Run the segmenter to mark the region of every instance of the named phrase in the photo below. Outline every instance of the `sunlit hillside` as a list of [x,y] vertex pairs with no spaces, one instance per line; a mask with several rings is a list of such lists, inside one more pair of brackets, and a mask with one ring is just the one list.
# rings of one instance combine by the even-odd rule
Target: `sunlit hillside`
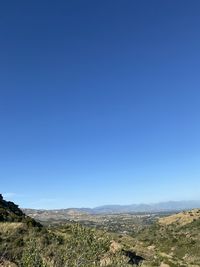
[[[148,216],[122,214],[114,215],[104,215],[102,218],[94,214],[92,222],[90,217],[78,222],[71,220],[64,220],[51,223],[50,221],[43,226],[39,223],[24,214],[14,203],[5,201],[1,196],[0,205],[0,258],[1,266],[34,267],[94,267],[98,266],[119,267],[127,267],[131,265],[166,267],[195,267],[200,266],[200,210],[197,209],[170,215],[157,214],[156,217],[149,214]],[[99,226],[104,224],[104,228]]]

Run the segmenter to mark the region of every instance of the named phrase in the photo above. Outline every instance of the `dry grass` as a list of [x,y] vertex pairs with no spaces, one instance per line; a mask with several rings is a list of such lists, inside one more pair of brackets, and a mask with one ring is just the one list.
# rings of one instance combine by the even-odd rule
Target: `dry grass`
[[0,267],[17,267],[17,265],[8,261],[4,261],[0,263]]
[[193,209],[195,210],[187,211],[183,212],[166,217],[164,217],[159,219],[159,224],[164,225],[169,225],[175,223],[176,223],[181,226],[188,224],[192,222],[197,219],[200,219],[200,209]]
[[24,225],[23,223],[7,222],[1,222],[0,225],[0,233],[4,234],[12,232],[17,230],[18,229],[23,227]]

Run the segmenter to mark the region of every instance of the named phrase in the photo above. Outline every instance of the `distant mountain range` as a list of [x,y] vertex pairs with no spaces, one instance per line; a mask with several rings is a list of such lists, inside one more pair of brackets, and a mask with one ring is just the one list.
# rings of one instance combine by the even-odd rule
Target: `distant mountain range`
[[170,201],[168,202],[164,202],[149,204],[142,204],[122,205],[108,205],[97,207],[93,209],[92,208],[92,213],[98,214],[98,213],[102,214],[103,213],[121,213],[140,212],[153,212],[172,211],[176,211],[187,210],[195,208],[200,208],[200,201]]
[[28,215],[36,218],[45,215],[48,217],[60,217],[64,219],[64,218],[83,214],[87,214],[91,215],[96,214],[106,214],[129,213],[138,213],[143,212],[141,213],[148,212],[146,213],[161,212],[168,212],[188,210],[196,208],[200,208],[200,201],[168,201],[170,202],[165,202],[150,204],[143,204],[121,205],[109,205],[101,206],[93,208],[69,208],[65,209],[45,210],[27,209],[23,209],[24,212]]

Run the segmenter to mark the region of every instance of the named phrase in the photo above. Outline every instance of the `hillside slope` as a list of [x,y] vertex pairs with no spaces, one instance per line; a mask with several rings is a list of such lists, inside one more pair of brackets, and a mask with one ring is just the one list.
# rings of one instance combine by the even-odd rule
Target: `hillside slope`
[[14,221],[18,222],[24,219],[25,217],[24,213],[19,209],[17,205],[12,202],[4,200],[2,195],[0,193],[0,221]]
[[137,236],[137,244],[135,247],[135,249],[147,251],[147,250],[151,251],[154,256],[153,261],[158,267],[160,263],[167,264],[171,267],[190,267],[188,266],[195,267],[200,266],[200,210],[198,209],[189,211],[180,213],[166,217],[160,218],[157,223],[152,226],[141,231]]
[[181,212],[181,213],[171,215],[171,216],[164,217],[159,219],[159,223],[162,225],[169,225],[176,224],[180,226],[183,226],[192,223],[193,221],[198,220],[200,219],[200,209],[193,209],[193,210]]
[[[119,255],[114,254],[110,249],[110,247],[112,242],[110,234],[74,223],[61,225],[57,225],[56,227],[34,227],[38,225],[34,220],[25,215],[14,203],[3,200],[1,195],[0,210],[1,219],[0,224],[0,267],[12,267],[78,267],[98,267],[102,266],[119,267],[128,267],[127,263],[130,259],[119,253]],[[101,265],[103,261],[105,264]]]
[[145,225],[140,231],[129,231],[133,234],[119,234],[116,232],[109,233],[89,227],[85,227],[80,224],[72,222],[58,224],[47,227],[33,227],[38,224],[32,219],[25,215],[14,203],[5,201],[1,195],[0,202],[0,266],[7,266],[4,264],[13,264],[18,267],[74,267],[78,266],[83,267],[98,267],[102,266],[113,267],[128,267],[132,261],[132,256],[138,258],[145,258],[141,266],[146,267],[200,267],[200,210],[198,209],[183,212],[160,218],[154,224]]
[[4,200],[2,195],[0,193],[0,222],[22,222],[27,224],[31,226],[35,226],[42,227],[40,223],[36,222],[35,220],[28,216],[24,214],[20,208],[15,203],[8,201]]

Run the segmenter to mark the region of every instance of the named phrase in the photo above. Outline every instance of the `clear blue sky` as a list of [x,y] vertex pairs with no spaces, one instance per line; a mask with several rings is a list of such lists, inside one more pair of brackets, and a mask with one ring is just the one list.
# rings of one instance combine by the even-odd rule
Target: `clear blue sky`
[[125,204],[174,200],[200,199],[200,15],[200,0],[168,0],[140,0],[113,0],[39,1],[11,0],[0,3],[0,190],[7,198],[15,201],[23,207],[48,208],[56,208],[89,206],[91,207],[104,204]]

